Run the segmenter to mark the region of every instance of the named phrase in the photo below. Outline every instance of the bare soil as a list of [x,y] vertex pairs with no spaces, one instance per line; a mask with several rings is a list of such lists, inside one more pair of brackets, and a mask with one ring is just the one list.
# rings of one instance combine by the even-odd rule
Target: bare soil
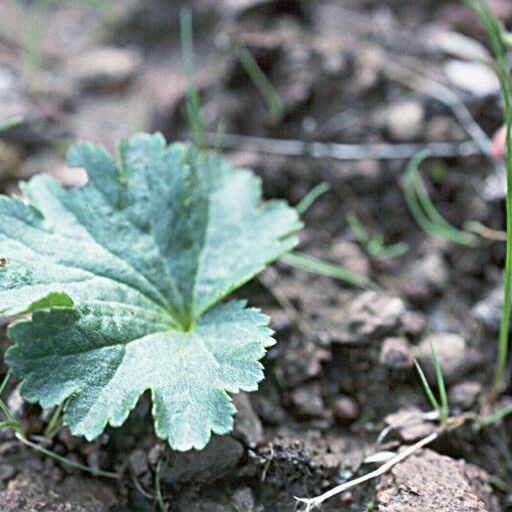
[[[413,356],[417,357],[431,380],[430,343],[436,345],[448,385],[452,414],[478,409],[492,378],[500,311],[504,242],[480,237],[478,247],[468,248],[425,234],[415,223],[405,203],[401,185],[406,159],[365,158],[376,145],[414,143],[435,151],[438,143],[454,143],[452,154],[427,161],[421,169],[435,205],[448,221],[459,228],[470,219],[500,233],[504,226],[503,187],[498,164],[481,149],[501,124],[502,110],[498,91],[467,70],[449,80],[446,70],[451,61],[474,61],[466,42],[457,46],[454,32],[485,43],[485,36],[476,18],[456,1],[342,0],[169,0],[50,2],[42,9],[38,3],[9,0],[0,4],[0,120],[21,113],[26,121],[0,137],[0,190],[18,194],[17,182],[44,170],[69,187],[82,184],[84,176],[65,167],[65,148],[75,139],[87,139],[112,149],[116,139],[138,130],[161,131],[171,140],[191,139],[184,113],[186,82],[180,61],[179,12],[184,5],[193,8],[197,77],[205,126],[213,141],[220,125],[225,155],[238,165],[252,168],[262,177],[266,197],[297,202],[322,180],[332,186],[305,214],[300,250],[360,274],[378,285],[378,290],[360,289],[333,279],[304,272],[280,262],[237,293],[271,316],[277,342],[265,359],[266,379],[255,394],[234,396],[238,411],[234,433],[213,439],[203,452],[174,453],[152,431],[149,397],[144,395],[124,426],[108,430],[93,443],[71,436],[65,428],[43,443],[58,454],[91,466],[123,474],[119,482],[90,478],[21,447],[10,431],[0,431],[0,511],[156,511],[155,486],[157,462],[162,461],[160,476],[166,509],[175,512],[275,512],[295,510],[294,496],[311,496],[374,469],[364,458],[380,450],[397,451],[432,431],[432,424],[413,420],[430,409],[413,368]],[[512,424],[510,420],[478,432],[469,426],[450,432],[385,475],[328,501],[324,511],[512,511]],[[247,46],[284,101],[284,115],[275,117],[236,57],[236,45]],[[407,242],[409,249],[402,257],[383,259],[367,253],[345,221],[348,213],[354,211],[370,233],[383,235],[386,244]],[[7,393],[9,404],[32,436],[42,435],[51,413],[23,402],[14,382]],[[335,158],[330,145],[313,152],[312,141],[363,145],[356,160]],[[492,9],[511,29],[512,5],[506,0],[491,0]],[[382,446],[375,444],[381,429],[402,422]],[[461,123],[452,106],[466,108],[473,121]],[[473,156],[461,155],[458,143],[470,140]],[[299,154],[290,156],[281,140],[291,139]],[[483,136],[467,135],[473,123],[482,128]],[[477,82],[472,92],[463,87],[473,77]],[[2,333],[1,351],[10,344]]]

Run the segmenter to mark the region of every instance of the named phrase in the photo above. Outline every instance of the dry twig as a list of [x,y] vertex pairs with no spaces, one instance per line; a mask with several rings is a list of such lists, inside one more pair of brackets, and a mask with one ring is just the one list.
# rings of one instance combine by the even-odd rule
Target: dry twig
[[[428,143],[418,144],[414,143],[392,144],[383,143],[373,144],[353,144],[321,142],[311,142],[294,139],[280,139],[232,134],[224,134],[220,146],[224,149],[245,149],[251,151],[284,156],[307,157],[320,159],[325,158],[340,160],[408,160],[422,150],[428,149],[432,158],[468,157],[483,153],[481,149],[473,140],[453,143]],[[210,132],[205,134],[208,144],[216,144],[216,134]]]

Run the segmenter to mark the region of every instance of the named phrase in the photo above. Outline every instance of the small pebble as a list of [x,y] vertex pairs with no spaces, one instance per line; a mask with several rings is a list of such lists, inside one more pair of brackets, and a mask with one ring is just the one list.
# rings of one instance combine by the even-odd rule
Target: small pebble
[[140,69],[142,63],[142,59],[138,52],[128,49],[113,47],[103,47],[86,52],[74,59],[70,66],[69,73],[76,78],[83,89],[110,90],[117,90],[127,85],[136,75]]
[[148,459],[147,455],[145,451],[141,449],[136,449],[130,456],[129,460],[131,469],[136,476],[138,476],[148,471],[149,467],[148,466]]
[[344,424],[355,420],[359,417],[360,413],[360,408],[357,402],[353,398],[346,396],[337,399],[332,405],[334,415],[338,422]]
[[247,487],[236,490],[232,497],[232,504],[236,512],[253,512],[255,509],[255,501],[252,490]]
[[412,368],[414,364],[413,358],[408,341],[404,338],[392,337],[388,337],[383,342],[379,359],[380,363],[390,369],[399,370]]
[[450,388],[448,395],[449,402],[452,407],[457,408],[457,407],[463,410],[470,410],[476,403],[482,391],[482,386],[480,383],[473,381],[463,381]]
[[161,457],[165,450],[164,445],[161,443],[157,443],[149,450],[148,455],[148,460],[151,466],[155,466]]
[[326,410],[321,394],[320,386],[316,384],[308,384],[295,389],[290,394],[290,401],[294,409],[295,414],[299,417],[304,418],[320,418],[325,416]]
[[414,100],[407,100],[398,102],[390,106],[387,112],[387,118],[386,122],[388,131],[391,137],[397,141],[408,141],[416,139],[422,132],[424,125],[424,120],[425,114],[423,105],[419,102]]
[[478,354],[475,350],[469,348],[464,338],[457,334],[445,333],[435,333],[424,337],[416,349],[415,354],[418,361],[425,373],[428,382],[432,385],[436,385],[436,377],[432,359],[431,344],[434,349],[439,359],[445,381],[449,384],[457,381],[465,372],[474,367],[479,363]]
[[420,335],[425,328],[426,324],[425,314],[415,311],[411,311],[407,310],[402,314],[401,319],[401,325],[404,332],[409,335],[414,337]]

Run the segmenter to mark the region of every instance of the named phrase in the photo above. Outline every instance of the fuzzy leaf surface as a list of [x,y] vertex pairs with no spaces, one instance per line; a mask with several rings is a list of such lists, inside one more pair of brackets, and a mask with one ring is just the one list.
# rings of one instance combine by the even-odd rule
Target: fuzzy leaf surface
[[0,196],[0,314],[11,315],[32,312],[32,318],[19,320],[8,331],[14,345],[5,356],[13,372],[23,380],[22,393],[29,400],[48,408],[68,399],[63,419],[73,432],[94,439],[108,424],[121,425],[143,392],[150,389],[153,399],[153,412],[157,434],[179,450],[204,447],[212,432],[225,433],[231,428],[234,409],[227,393],[255,389],[263,376],[259,361],[273,341],[266,317],[238,301],[221,304],[223,299],[296,244],[293,234],[300,226],[296,211],[281,201],[261,202],[261,184],[251,171],[235,169],[215,153],[204,153],[184,144],[167,144],[161,135],[140,134],[120,143],[118,164],[104,149],[85,143],[74,145],[67,156],[70,165],[87,169],[89,184],[68,191],[46,176],[38,176],[22,186],[24,200]]

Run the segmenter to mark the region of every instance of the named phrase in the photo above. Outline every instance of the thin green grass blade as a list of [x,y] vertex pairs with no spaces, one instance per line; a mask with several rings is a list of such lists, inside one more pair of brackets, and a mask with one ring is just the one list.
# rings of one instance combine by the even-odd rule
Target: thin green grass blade
[[223,143],[226,130],[225,124],[221,122],[221,123],[218,124],[216,132],[215,139],[214,148],[217,153],[220,153],[223,146]]
[[458,244],[472,247],[477,244],[477,239],[473,234],[464,232],[459,230],[450,224],[440,215],[432,201],[418,172],[418,167],[430,154],[429,150],[423,150],[413,157],[407,166],[403,183],[404,197],[411,213],[416,222],[424,232],[432,236],[439,236]]
[[282,117],[284,110],[284,105],[282,100],[277,92],[248,49],[243,46],[239,46],[235,49],[240,62],[251,79],[263,97],[271,113],[278,119]]
[[504,103],[506,131],[506,163],[507,183],[506,206],[506,226],[507,236],[505,266],[504,295],[504,301],[500,326],[496,365],[493,380],[491,392],[491,399],[495,399],[500,393],[504,384],[504,380],[508,361],[512,282],[512,241],[511,237],[512,229],[512,99],[511,76],[502,39],[502,29],[498,21],[489,9],[483,2],[476,0],[463,0],[466,4],[474,10],[486,28],[494,55],[498,74],[500,81]]
[[369,235],[366,229],[354,212],[349,212],[346,217],[347,222],[358,243],[362,245],[370,255],[382,259],[389,259],[401,256],[408,252],[409,248],[408,244],[404,242],[401,242],[387,246],[384,245],[384,237],[380,234]]
[[436,208],[430,197],[421,177],[418,172],[415,172],[415,182],[414,180],[416,194],[418,198],[418,201],[435,228],[441,236],[457,244],[472,247],[477,246],[477,239],[473,234],[464,232],[454,227],[443,218]]
[[8,421],[17,421],[14,417],[7,405],[4,401],[0,399],[0,409],[4,414]]
[[160,459],[157,464],[155,474],[155,494],[156,500],[161,511],[165,512],[166,508],[162,492],[161,485],[161,474],[162,460]]
[[61,425],[62,421],[62,415],[64,408],[66,402],[63,402],[57,406],[54,410],[49,422],[44,431],[44,435],[46,438],[50,438],[55,435]]
[[433,236],[437,234],[435,227],[423,211],[418,201],[415,191],[415,182],[414,175],[419,165],[429,156],[429,152],[426,150],[418,153],[410,160],[406,168],[403,181],[403,186],[404,198],[409,209],[415,221],[422,230],[429,235]]
[[344,282],[356,287],[364,289],[379,289],[378,285],[365,277],[350,271],[340,266],[309,256],[299,252],[285,254],[281,259],[281,261],[298,269],[336,279]]
[[399,257],[405,255],[409,250],[409,245],[405,242],[398,242],[398,243],[385,246],[381,246],[373,248],[373,255],[381,259],[391,259]]
[[436,376],[436,380],[439,393],[440,403],[440,418],[444,421],[448,418],[449,414],[449,407],[447,395],[445,382],[442,370],[438,356],[436,351],[434,347],[431,342],[430,346],[432,359],[435,372]]
[[2,382],[0,385],[0,397],[2,396],[6,388],[11,375],[8,371]]
[[17,438],[20,442],[34,450],[47,456],[57,461],[66,466],[86,472],[95,476],[114,479],[119,479],[120,475],[84,465],[80,463],[57,454],[51,451],[43,446],[33,442],[26,438],[26,436],[22,433],[18,432]]
[[301,216],[316,202],[316,200],[331,189],[331,186],[326,182],[321,182],[311,189],[301,200],[295,207]]
[[356,239],[360,244],[365,245],[369,242],[370,238],[365,228],[357,216],[354,212],[349,212],[346,216],[346,220],[349,226]]
[[441,406],[435,396],[432,389],[429,384],[421,367],[415,359],[415,366],[421,381],[424,390],[430,403],[434,410],[438,413],[440,418],[442,414],[442,410]]
[[193,134],[195,144],[201,149],[206,146],[206,140],[201,115],[200,95],[194,80],[194,54],[193,35],[192,14],[189,8],[183,8],[180,12],[180,30],[182,58],[183,68],[187,79],[186,108],[186,112],[188,123]]
[[480,424],[481,426],[486,427],[498,422],[499,421],[512,413],[512,404],[503,407],[495,411],[487,416],[483,418]]
[[0,124],[0,133],[8,130],[23,123],[24,120],[22,116],[16,116],[7,120]]
[[11,428],[18,432],[20,431],[21,427],[20,423],[14,420],[9,420],[5,421],[0,421],[0,429],[9,428]]
[[17,422],[7,405],[3,400],[1,397],[3,394],[6,388],[11,375],[10,372],[8,372],[0,385],[0,409],[4,414],[8,421],[13,422]]

